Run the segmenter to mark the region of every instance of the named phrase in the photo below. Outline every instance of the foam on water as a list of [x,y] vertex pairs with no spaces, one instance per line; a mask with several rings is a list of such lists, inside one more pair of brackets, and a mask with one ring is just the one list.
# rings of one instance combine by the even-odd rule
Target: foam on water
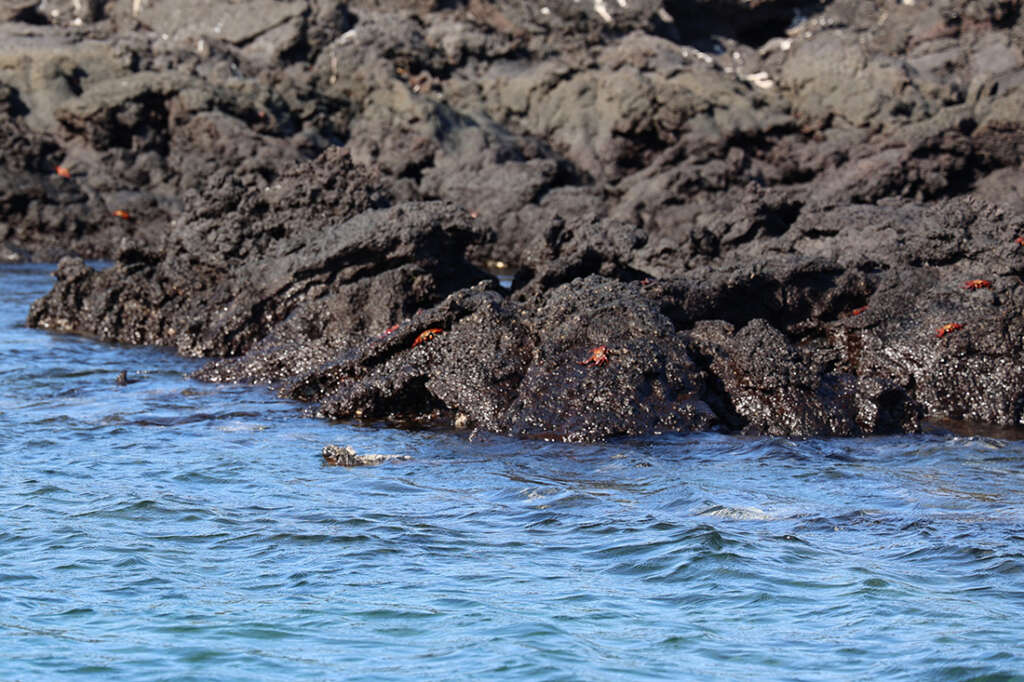
[[[0,678],[319,679],[571,679],[790,678],[1010,679],[1024,671],[1019,644],[1024,603],[1024,445],[994,439],[932,436],[822,441],[694,435],[589,445],[522,443],[490,436],[400,431],[313,421],[263,388],[203,385],[184,377],[196,365],[161,350],[118,347],[24,328],[26,308],[49,284],[46,267],[5,265],[0,271],[0,627],[4,644]],[[354,469],[324,468],[318,453],[325,443],[351,444],[357,451],[411,456],[411,460]],[[114,384],[122,369],[134,383]]]

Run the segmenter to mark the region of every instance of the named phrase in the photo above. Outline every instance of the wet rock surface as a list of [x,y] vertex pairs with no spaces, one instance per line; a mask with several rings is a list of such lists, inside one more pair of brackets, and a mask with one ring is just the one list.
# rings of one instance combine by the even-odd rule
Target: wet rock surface
[[[55,289],[31,307],[30,325],[120,342],[168,345],[187,355],[209,357],[202,380],[267,382],[322,417],[475,428],[521,437],[581,440],[692,429],[807,436],[915,432],[927,419],[1019,427],[1024,409],[1024,291],[1021,284],[1024,226],[1024,22],[1019,1],[827,2],[721,0],[496,2],[485,0],[263,0],[242,13],[229,1],[15,2],[0,3],[0,259],[59,261]],[[515,269],[510,289],[483,271],[499,264]],[[113,261],[97,270],[82,259]]]

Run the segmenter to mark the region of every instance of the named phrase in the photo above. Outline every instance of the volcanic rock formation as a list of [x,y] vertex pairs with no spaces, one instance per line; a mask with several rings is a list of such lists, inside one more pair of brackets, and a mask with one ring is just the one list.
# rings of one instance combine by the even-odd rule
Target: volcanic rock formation
[[[55,289],[32,307],[29,324],[121,342],[170,345],[182,353],[212,358],[200,379],[268,382],[323,416],[474,427],[517,436],[581,440],[673,430],[708,429],[789,435],[849,435],[913,431],[927,418],[1019,427],[1024,409],[1024,291],[1021,286],[1024,226],[1024,28],[1018,0],[875,1],[723,0],[492,2],[488,0],[261,0],[241,10],[230,0],[4,1],[0,15],[0,259],[60,260]],[[509,289],[484,271],[511,267]],[[107,269],[92,269],[81,258],[113,260]]]

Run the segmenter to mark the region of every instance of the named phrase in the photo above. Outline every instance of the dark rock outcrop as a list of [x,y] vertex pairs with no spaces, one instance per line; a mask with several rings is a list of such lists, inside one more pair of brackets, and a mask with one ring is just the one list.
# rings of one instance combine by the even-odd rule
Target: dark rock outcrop
[[391,198],[366,171],[354,166],[344,152],[333,149],[316,160],[296,167],[263,191],[248,189],[228,171],[210,176],[205,193],[192,199],[196,205],[169,235],[159,254],[125,245],[113,267],[99,272],[70,256],[59,263],[56,289],[31,307],[30,324],[49,329],[82,333],[113,341],[169,345],[186,355],[205,356],[242,354],[259,341],[269,344],[288,337],[337,345],[358,334],[386,328],[399,319],[485,276],[460,257],[467,244],[482,237],[464,211],[441,203],[402,204],[385,209]]
[[[712,429],[793,435],[853,435],[917,430],[926,418],[1020,427],[1024,413],[1024,293],[1021,289],[1024,167],[1024,23],[1018,1],[891,3],[730,0],[493,2],[489,0],[258,0],[242,17],[227,0],[23,3],[0,3],[0,259],[62,259],[53,292],[32,307],[30,324],[122,342],[166,344],[185,354],[215,358],[198,377],[272,383],[322,416],[470,426],[522,437],[589,439],[672,430]],[[511,289],[504,289],[477,267],[515,267]],[[112,267],[94,271],[81,257],[114,260]]]
[[[529,304],[513,303],[491,286],[480,286],[451,295],[445,302],[403,323],[387,337],[370,339],[337,360],[316,368],[283,389],[286,396],[319,402],[318,414],[333,418],[389,419],[400,423],[411,416],[527,437],[594,439],[617,435],[710,428],[717,418],[702,400],[703,378],[669,320],[633,286],[596,276],[554,289]],[[607,345],[608,364],[586,363],[594,348]],[[413,343],[424,329],[444,330],[427,341]]]

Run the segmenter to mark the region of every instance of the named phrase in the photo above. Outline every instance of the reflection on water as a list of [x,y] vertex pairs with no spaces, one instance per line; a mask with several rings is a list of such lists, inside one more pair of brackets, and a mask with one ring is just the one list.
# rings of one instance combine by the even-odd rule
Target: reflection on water
[[[45,268],[20,266],[0,268],[0,580],[1,679],[154,677],[163,679],[482,678],[576,679],[787,678],[1009,679],[1024,669],[1019,643],[1024,591],[1024,443],[949,435],[830,441],[691,435],[593,445],[522,443],[492,436],[402,431],[315,422],[262,388],[202,385],[184,378],[196,365],[159,350],[115,347],[23,328],[28,302],[49,286]],[[411,460],[353,469],[325,467],[318,454],[325,443],[349,444],[358,451],[412,456]],[[122,369],[133,382],[115,384]]]

